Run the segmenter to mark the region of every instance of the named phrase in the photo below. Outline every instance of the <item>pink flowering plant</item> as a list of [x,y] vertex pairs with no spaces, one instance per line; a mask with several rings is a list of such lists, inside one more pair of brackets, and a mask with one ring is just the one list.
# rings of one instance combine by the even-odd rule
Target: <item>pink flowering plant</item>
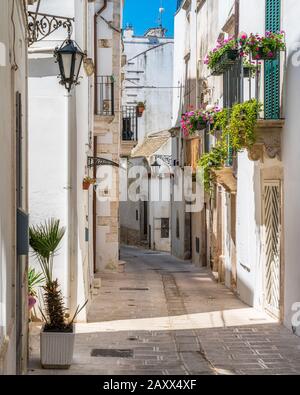
[[214,107],[212,110],[208,110],[202,109],[189,111],[183,114],[181,120],[181,126],[184,137],[187,137],[194,134],[197,129],[198,131],[201,127],[205,128],[207,124],[214,125],[215,115],[221,111],[218,107]]
[[242,35],[239,40],[239,44],[243,49],[246,55],[251,54],[253,60],[270,59],[274,59],[279,51],[285,50],[285,35],[283,31],[275,33],[267,31],[263,37],[258,34],[251,33],[248,38],[247,35]]
[[204,61],[204,65],[205,63],[207,65],[209,69],[213,70],[216,68],[220,61],[223,55],[228,51],[233,50],[237,50],[238,48],[238,44],[237,40],[232,37],[227,38],[229,39],[219,40],[216,46],[213,50],[209,52]]

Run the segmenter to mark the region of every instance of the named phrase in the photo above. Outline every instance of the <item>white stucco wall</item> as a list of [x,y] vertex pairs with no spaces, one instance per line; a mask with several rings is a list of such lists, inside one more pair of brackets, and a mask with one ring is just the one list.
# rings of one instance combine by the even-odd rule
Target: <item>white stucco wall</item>
[[[284,174],[284,260],[285,272],[284,317],[285,325],[290,329],[292,325],[291,320],[293,314],[292,309],[293,304],[300,301],[300,267],[299,263],[300,245],[298,238],[300,231],[298,218],[300,214],[300,208],[299,201],[300,197],[299,174],[300,149],[298,141],[299,129],[299,112],[300,98],[298,89],[300,81],[299,55],[300,41],[299,20],[297,17],[300,11],[300,3],[295,0],[283,0],[282,5],[283,16],[282,19],[282,27],[286,32],[287,41],[285,93],[285,115],[286,121],[283,133],[283,152]],[[300,336],[300,328],[298,325],[297,332]]]
[[[0,374],[16,374],[16,366],[19,365],[22,373],[26,370],[27,358],[27,324],[28,320],[27,299],[27,257],[17,259],[16,252],[16,165],[17,161],[16,146],[16,92],[21,93],[22,109],[22,157],[20,166],[22,174],[22,209],[27,212],[27,94],[27,47],[25,39],[25,17],[21,1],[16,3],[12,15],[12,1],[4,0],[0,2],[0,134],[0,174],[3,184],[0,193]],[[19,319],[22,333],[18,333],[16,326],[17,318]],[[15,42],[13,42],[13,25],[10,18],[13,18],[15,33]],[[18,356],[16,337],[17,332],[20,347]],[[21,282],[17,281],[18,272]],[[18,359],[23,358],[20,365]],[[15,52],[15,59],[12,53]],[[19,298],[17,290],[20,294]]]
[[[66,38],[66,33],[65,29],[61,29],[52,36],[42,41],[43,48],[49,48],[49,53],[42,53],[37,50],[42,44],[34,45],[30,55],[29,104],[30,148],[29,146],[30,159],[29,168],[31,224],[39,224],[52,217],[60,219],[61,225],[66,227],[66,233],[55,261],[54,268],[54,274],[58,277],[69,308],[73,310],[90,298],[90,290],[93,279],[92,260],[92,251],[86,238],[86,228],[89,229],[89,240],[92,233],[92,219],[90,215],[91,195],[82,189],[83,178],[88,175],[87,162],[87,157],[92,151],[91,143],[92,119],[91,115],[92,107],[91,103],[92,93],[89,80],[82,69],[80,85],[69,94],[58,82],[58,66],[54,61],[52,50]],[[43,2],[44,11],[76,18],[76,23],[73,35],[82,50],[87,50],[88,56],[92,56],[92,47],[90,26],[93,19],[93,8],[88,8],[86,0],[69,0],[65,2]],[[86,309],[80,315],[79,320],[86,320]],[[31,259],[31,265],[37,264]]]
[[146,36],[140,37],[132,36],[133,30],[125,31],[124,44],[124,53],[127,58],[127,64],[124,68],[125,75],[125,79],[123,83],[123,94],[122,105],[134,106],[139,102],[145,102],[146,109],[142,117],[138,119],[138,140],[141,142],[148,133],[169,129],[171,126],[172,113],[173,79],[172,67],[173,63],[173,39],[167,38],[160,38],[154,39]]

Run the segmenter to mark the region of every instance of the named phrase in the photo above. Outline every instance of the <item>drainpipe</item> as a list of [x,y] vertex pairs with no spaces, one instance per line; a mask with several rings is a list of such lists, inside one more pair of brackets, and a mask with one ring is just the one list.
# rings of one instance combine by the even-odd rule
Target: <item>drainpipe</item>
[[94,92],[95,101],[94,103],[95,109],[95,113],[96,113],[98,106],[97,87],[97,74],[98,58],[98,54],[97,35],[97,20],[98,18],[103,12],[107,7],[108,0],[104,0],[104,3],[100,10],[95,14],[94,19],[94,57],[95,73]]

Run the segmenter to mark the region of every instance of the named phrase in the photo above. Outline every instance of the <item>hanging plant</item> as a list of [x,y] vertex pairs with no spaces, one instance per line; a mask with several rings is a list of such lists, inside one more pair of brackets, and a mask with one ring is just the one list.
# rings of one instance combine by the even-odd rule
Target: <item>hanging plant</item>
[[269,60],[276,59],[279,51],[283,51],[286,49],[285,40],[285,35],[283,31],[275,33],[267,31],[264,36],[257,34],[251,33],[248,38],[244,36],[240,38],[239,42],[241,46],[246,54],[251,54],[252,60]]
[[232,37],[227,38],[229,39],[219,40],[216,46],[213,50],[209,52],[204,61],[204,62],[208,67],[213,75],[220,75],[224,73],[236,60],[239,56],[238,41]]
[[230,109],[227,109],[225,108],[221,110],[214,115],[213,131],[221,130],[225,130],[228,124],[228,120],[230,115]]
[[208,153],[202,155],[198,163],[203,172],[203,182],[204,188],[208,193],[211,189],[211,185],[214,180],[213,170],[219,170],[229,161],[230,152],[234,151],[237,152],[244,148],[250,148],[256,142],[255,128],[262,104],[254,99],[243,103],[234,105],[231,109],[224,109],[216,114],[214,118],[214,130],[222,130],[222,134],[220,139],[212,150]]
[[255,128],[259,114],[262,108],[262,104],[255,99],[242,103],[236,104],[232,107],[229,121],[227,126],[224,130],[224,135],[228,136],[228,140],[230,147],[236,151],[239,151],[244,148],[248,148],[252,146],[255,142],[256,138],[255,133]]
[[184,137],[187,137],[195,134],[195,131],[205,129],[208,124],[214,124],[215,115],[221,110],[217,107],[212,108],[214,109],[208,110],[203,109],[190,111],[182,115],[181,122],[181,126]]
[[197,165],[202,169],[202,174],[203,180],[202,180],[205,191],[208,192],[211,190],[211,186],[214,179],[212,172],[212,170],[217,170],[223,167],[226,161],[227,157],[227,147],[223,140],[218,142],[216,146],[212,148],[210,152],[202,155]]

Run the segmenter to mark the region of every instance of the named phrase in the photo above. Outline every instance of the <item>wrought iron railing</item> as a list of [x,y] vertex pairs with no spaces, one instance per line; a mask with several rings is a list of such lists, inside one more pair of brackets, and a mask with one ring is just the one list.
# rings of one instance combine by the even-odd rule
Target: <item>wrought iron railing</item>
[[125,141],[137,141],[138,137],[138,127],[137,114],[137,110],[135,106],[123,106],[122,109],[123,118],[122,135],[122,140]]
[[95,104],[95,112],[97,115],[112,116],[114,115],[114,80],[113,76],[97,76],[96,81]]

